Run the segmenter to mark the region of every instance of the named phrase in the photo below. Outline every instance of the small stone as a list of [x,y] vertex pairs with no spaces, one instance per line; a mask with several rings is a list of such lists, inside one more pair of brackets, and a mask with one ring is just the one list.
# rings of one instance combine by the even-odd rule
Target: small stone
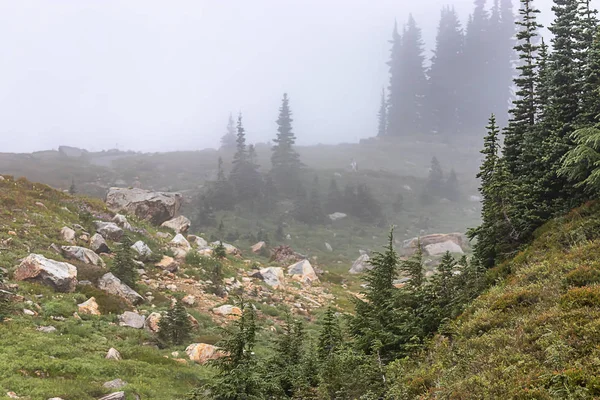
[[39,326],[36,330],[45,333],[52,333],[58,330],[53,326]]
[[60,231],[61,239],[69,243],[74,244],[75,242],[76,232],[72,229],[68,227],[64,226]]
[[106,356],[104,357],[107,359],[118,360],[122,360],[122,357],[118,350],[117,350],[114,348],[110,348],[108,351]]
[[82,314],[95,315],[101,315],[101,312],[99,310],[99,306],[96,301],[94,297],[91,297],[91,298],[84,302],[85,303],[78,304],[78,312]]
[[196,300],[195,296],[191,295],[188,295],[184,297],[183,296],[182,301],[183,303],[189,306],[193,306],[195,304]]
[[23,312],[26,315],[30,316],[34,316],[37,314],[33,311],[28,309],[24,309]]
[[104,388],[111,389],[120,389],[125,386],[127,385],[127,383],[119,378],[112,380],[104,383],[103,386]]
[[119,392],[112,393],[101,398],[98,400],[124,400],[126,399],[125,392],[121,391]]

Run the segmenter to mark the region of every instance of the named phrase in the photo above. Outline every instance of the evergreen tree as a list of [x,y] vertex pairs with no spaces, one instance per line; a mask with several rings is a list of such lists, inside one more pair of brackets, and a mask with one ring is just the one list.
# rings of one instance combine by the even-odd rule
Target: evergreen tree
[[254,349],[258,327],[256,323],[256,312],[250,304],[241,299],[239,306],[242,311],[241,316],[233,322],[231,326],[224,330],[225,338],[218,344],[224,356],[212,362],[219,371],[217,376],[207,387],[212,398],[223,400],[257,400],[265,398],[265,394],[271,389],[270,382],[265,381],[263,374],[264,367],[255,354]]
[[111,268],[111,272],[125,284],[131,288],[135,288],[138,276],[137,271],[138,267],[135,261],[135,253],[131,246],[132,246],[132,242],[128,235],[123,235],[119,248],[117,249],[113,264]]
[[245,131],[242,122],[242,117],[240,113],[237,126],[237,145],[233,160],[233,165],[229,179],[234,188],[238,202],[253,202],[260,194],[262,183],[262,178],[258,171],[258,167],[253,160],[256,156],[252,144],[249,148],[246,144]]
[[77,193],[77,190],[74,179],[73,178],[70,186],[69,189],[69,194],[74,195]]
[[387,132],[387,106],[385,94],[385,89],[382,89],[380,107],[378,115],[378,132],[377,136],[382,137],[386,136]]
[[524,143],[528,140],[527,135],[532,134],[537,114],[535,97],[536,79],[536,56],[539,46],[535,45],[538,29],[542,27],[537,21],[537,15],[540,11],[533,6],[533,0],[521,0],[520,18],[516,23],[521,29],[517,34],[517,44],[514,49],[518,54],[520,62],[518,68],[519,76],[514,79],[516,90],[516,98],[513,103],[513,107],[510,111],[512,117],[505,132],[504,156],[509,170],[513,174],[526,168],[522,162]]
[[279,112],[279,116],[277,120],[278,130],[277,136],[274,140],[275,145],[273,146],[271,160],[272,166],[271,173],[277,187],[284,193],[289,195],[293,192],[299,180],[300,170],[302,165],[299,155],[294,148],[296,138],[292,130],[292,115],[287,94],[284,94]]
[[309,203],[309,207],[310,213],[309,218],[312,223],[317,224],[321,224],[325,222],[326,217],[323,208],[321,200],[320,190],[318,177],[315,176],[310,194],[308,199]]
[[392,76],[389,91],[388,133],[393,136],[421,134],[429,128],[424,125],[428,118],[425,114],[425,97],[427,93],[427,82],[424,65],[423,44],[421,32],[411,14],[404,29],[402,37],[398,35],[396,27],[393,38],[392,59],[390,63],[390,69]]
[[230,182],[227,179],[223,167],[223,161],[221,157],[218,157],[217,181],[210,184],[204,198],[207,203],[207,206],[215,210],[233,210],[235,205],[235,194],[234,189]]
[[399,257],[393,248],[393,231],[391,231],[388,240],[388,244],[382,253],[376,251],[370,261],[373,268],[367,271],[365,277],[366,288],[362,293],[365,300],[359,299],[355,300],[356,311],[355,316],[350,319],[350,326],[357,348],[366,353],[370,353],[375,350],[386,362],[392,360],[400,349],[403,338],[399,331],[402,328],[396,325],[398,317],[396,310],[397,289],[393,286],[398,274]]
[[426,203],[430,203],[434,198],[438,198],[444,196],[444,188],[445,184],[444,179],[444,174],[441,166],[437,158],[434,156],[431,161],[428,179],[421,197],[422,201]]
[[219,241],[219,242],[215,248],[214,249],[213,253],[215,258],[219,259],[223,259],[226,258],[227,253],[222,241]]
[[362,221],[372,223],[370,224],[381,222],[379,221],[382,217],[382,210],[380,204],[372,193],[369,187],[365,184],[359,184],[356,190],[356,196],[354,201],[355,205],[353,208],[353,215],[357,217]]
[[600,114],[600,93],[599,89],[600,85],[600,27],[597,27],[596,39],[592,42],[587,55],[584,80],[582,90],[581,110],[579,122],[578,126],[588,126],[598,121],[598,117]]
[[450,173],[444,185],[444,197],[451,201],[456,202],[460,200],[460,193],[458,179],[455,170],[451,169]]
[[436,38],[436,45],[428,74],[429,78],[428,105],[432,114],[432,131],[442,135],[455,135],[460,132],[461,127],[460,120],[461,93],[464,82],[464,73],[463,69],[464,57],[464,36],[459,19],[453,7],[445,6],[442,10]]
[[561,168],[559,174],[566,177],[578,187],[582,187],[589,193],[595,197],[600,193],[600,122],[594,126],[578,129],[571,136],[575,143],[575,147],[566,154]]
[[446,252],[440,261],[437,271],[433,278],[432,283],[435,293],[435,304],[440,313],[438,324],[442,320],[451,316],[451,312],[449,308],[455,295],[454,279],[453,270],[457,264],[450,252]]
[[500,145],[499,140],[499,129],[496,123],[495,117],[492,113],[487,127],[488,133],[484,140],[484,147],[481,152],[485,157],[477,176],[480,180],[480,192],[482,196],[482,222],[480,226],[469,231],[469,236],[472,240],[476,236],[478,240],[474,247],[474,255],[480,265],[486,268],[494,266],[496,261],[507,257],[506,251],[513,248],[512,242],[516,239],[515,230],[509,217],[512,213],[506,198],[512,194],[511,180],[505,162],[499,156]]
[[343,196],[337,184],[336,180],[332,178],[329,186],[326,204],[326,212],[330,214],[339,211],[344,208],[343,201],[344,201]]
[[182,301],[176,301],[175,303],[167,313],[160,318],[158,336],[163,343],[178,345],[184,344],[189,339],[192,328],[192,326],[185,308]]
[[221,148],[228,149],[232,149],[236,148],[236,131],[234,119],[231,113],[229,117],[225,135],[221,139]]
[[338,319],[335,314],[335,312],[331,306],[328,306],[323,317],[322,326],[319,333],[317,349],[319,359],[322,362],[330,357],[342,344],[342,334]]
[[[542,36],[537,58],[537,75],[535,81],[535,92],[534,96],[536,113],[536,120],[545,122],[550,101],[551,75],[549,55],[549,49]],[[536,141],[538,144],[542,141],[538,140]]]
[[417,248],[415,254],[411,257],[400,264],[400,271],[407,275],[409,279],[408,287],[413,290],[417,290],[423,286],[425,280],[423,264],[423,253],[421,244],[420,239],[417,244]]
[[483,125],[486,113],[489,113],[490,105],[485,93],[480,88],[487,87],[489,80],[489,68],[490,52],[495,50],[493,44],[489,43],[490,35],[489,15],[486,9],[486,0],[474,0],[475,8],[467,23],[465,36],[464,61],[463,70],[467,75],[462,95],[463,104],[461,119],[466,130],[470,131],[474,131]]

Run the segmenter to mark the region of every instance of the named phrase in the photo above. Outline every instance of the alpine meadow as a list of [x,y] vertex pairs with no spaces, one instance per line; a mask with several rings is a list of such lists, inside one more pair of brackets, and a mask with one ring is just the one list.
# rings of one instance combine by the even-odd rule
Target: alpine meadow
[[4,55],[0,68],[0,333],[0,398],[31,400],[470,400],[572,400],[600,398],[600,19],[593,0],[423,0],[419,2],[347,0],[221,2],[184,0],[171,5],[157,0],[32,2],[0,2],[0,49]]

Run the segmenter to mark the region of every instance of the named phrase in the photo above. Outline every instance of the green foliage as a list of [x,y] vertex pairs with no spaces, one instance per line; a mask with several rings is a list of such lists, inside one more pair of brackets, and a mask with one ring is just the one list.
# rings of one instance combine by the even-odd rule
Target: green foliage
[[123,282],[131,288],[135,288],[138,276],[137,271],[138,267],[135,261],[135,253],[131,246],[132,246],[132,242],[128,235],[123,235],[119,248],[117,249],[113,264],[110,271]]
[[225,247],[222,242],[223,241],[219,241],[219,243],[215,247],[213,250],[214,257],[218,259],[222,259],[226,258],[227,255]]
[[600,191],[600,124],[592,127],[581,128],[572,133],[571,137],[575,144],[575,147],[565,154],[563,163],[558,173],[566,177],[571,181],[574,182],[576,187],[583,187],[590,193],[595,194]]
[[164,343],[178,345],[184,344],[190,337],[192,326],[185,308],[182,301],[178,300],[166,314],[162,316],[159,322],[159,327],[158,338]]
[[324,314],[318,340],[317,351],[319,358],[322,362],[330,357],[342,344],[342,334],[338,319],[332,307],[330,305]]

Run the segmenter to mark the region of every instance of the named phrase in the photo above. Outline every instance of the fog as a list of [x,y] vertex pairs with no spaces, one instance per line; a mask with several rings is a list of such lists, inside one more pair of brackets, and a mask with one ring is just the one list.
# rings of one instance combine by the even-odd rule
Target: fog
[[[350,142],[376,135],[376,116],[381,88],[387,84],[387,62],[394,17],[402,24],[411,12],[422,29],[427,48],[432,47],[441,6],[453,3],[464,21],[472,8],[472,0],[228,0],[180,0],[167,2],[162,0],[1,0],[0,8],[0,152],[25,152],[55,148],[62,144],[97,150],[113,148],[147,151],[183,150],[216,147],[226,125],[229,113],[243,112],[249,141],[258,142],[270,140],[276,133],[275,121],[282,93],[288,91],[295,116],[295,130],[300,144]],[[542,10],[542,22],[546,25],[551,21],[550,0],[536,2]]]

